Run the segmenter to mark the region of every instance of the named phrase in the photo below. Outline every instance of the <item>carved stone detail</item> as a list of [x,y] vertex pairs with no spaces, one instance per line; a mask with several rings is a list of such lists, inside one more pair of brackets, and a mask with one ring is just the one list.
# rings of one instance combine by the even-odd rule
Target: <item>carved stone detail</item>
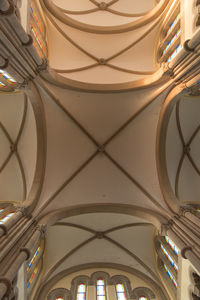
[[71,295],[70,291],[64,288],[58,288],[53,290],[48,294],[47,299],[48,300],[54,300],[59,297],[61,297],[65,300],[69,300],[71,299]]
[[141,295],[143,295],[143,296],[148,298],[150,300],[150,299],[154,299],[156,297],[154,293],[149,288],[143,287],[138,287],[136,288],[132,291],[132,293],[131,298],[137,300],[138,300]]

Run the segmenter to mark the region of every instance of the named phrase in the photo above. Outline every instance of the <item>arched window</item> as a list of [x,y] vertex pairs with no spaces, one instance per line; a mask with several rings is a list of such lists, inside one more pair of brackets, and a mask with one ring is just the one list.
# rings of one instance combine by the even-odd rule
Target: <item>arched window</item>
[[165,237],[166,242],[170,245],[170,246],[173,250],[176,255],[178,255],[179,251],[175,244],[171,241],[167,235]]
[[154,295],[153,291],[146,287],[138,287],[134,289],[131,296],[133,296],[130,298],[133,298],[135,300],[150,300],[155,298],[155,293]]
[[[127,276],[121,275],[115,275],[111,277],[107,272],[102,271],[98,271],[91,274],[91,276],[84,275],[80,275],[76,277],[72,280],[70,289],[61,288],[57,288],[51,291],[50,292],[47,297],[47,300],[82,300],[95,299],[95,292],[96,294],[96,300],[104,300],[113,298],[113,289],[115,289],[116,297],[117,300],[126,300],[130,299],[137,300],[151,300],[155,298],[155,295],[152,290],[146,287],[138,287],[132,290],[130,281]],[[110,286],[113,288],[107,288]]]
[[35,250],[27,263],[26,269],[27,279],[27,291],[28,295],[30,295],[36,283],[39,276],[40,272],[42,268],[42,261],[43,257],[42,256],[44,249],[44,242],[43,240],[39,240],[36,246]]
[[31,260],[28,264],[27,269],[27,274],[31,269],[32,267],[35,262],[41,251],[41,245],[39,246],[38,247],[35,253],[34,254],[34,255]]
[[173,293],[176,294],[176,292],[178,285],[177,281],[178,273],[178,258],[179,250],[173,241],[166,235],[167,236],[161,236],[157,237],[156,244],[156,249],[158,256],[158,266],[163,278],[166,282],[170,288]]
[[125,300],[127,299],[125,291],[125,288],[123,283],[118,283],[115,285],[117,298],[119,300]]
[[38,53],[41,57],[47,56],[47,48],[45,36],[45,25],[43,20],[38,6],[36,2],[36,1],[31,0],[30,5],[30,33],[33,39],[33,44],[36,49]]
[[96,299],[99,300],[106,300],[106,293],[105,282],[102,278],[98,278],[100,279],[97,279],[96,286]]
[[0,86],[2,87],[6,87],[8,85],[15,85],[16,83],[15,79],[8,73],[5,71],[1,69],[0,70]]
[[82,283],[80,283],[77,288],[77,293],[76,300],[86,300],[86,284]]

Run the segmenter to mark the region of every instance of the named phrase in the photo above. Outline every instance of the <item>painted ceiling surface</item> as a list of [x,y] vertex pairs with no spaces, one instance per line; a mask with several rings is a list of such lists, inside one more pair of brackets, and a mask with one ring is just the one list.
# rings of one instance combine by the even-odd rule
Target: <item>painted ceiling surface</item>
[[167,6],[168,1],[164,0],[155,5],[153,0],[143,1],[138,1],[122,0],[99,2],[95,0],[71,1],[46,0],[41,2],[42,7],[45,15],[48,30],[49,64],[53,78],[61,82],[66,82],[70,81],[84,84],[99,85],[105,84],[110,85],[124,84],[129,82],[140,81],[148,77],[152,81],[158,80],[159,74],[159,67],[155,63],[154,55],[159,28]]
[[[157,279],[153,247],[155,227],[147,221],[146,215],[138,217],[137,210],[151,211],[151,215],[159,213],[163,216],[168,216],[170,212],[164,199],[159,182],[156,161],[156,146],[157,130],[161,108],[168,91],[163,83],[156,83],[160,69],[154,58],[154,50],[162,18],[169,1],[162,0],[157,3],[152,1],[122,0],[99,2],[95,0],[66,1],[62,0],[43,0],[40,5],[47,23],[49,73],[34,81],[35,90],[34,99],[40,98],[44,111],[38,116],[45,124],[46,140],[46,157],[40,154],[38,142],[42,129],[36,127],[37,111],[33,111],[32,101],[21,92],[0,95],[0,181],[1,185],[0,198],[8,202],[10,198],[16,203],[21,203],[28,197],[33,181],[38,156],[45,161],[44,180],[37,178],[42,187],[33,215],[41,218],[50,213],[54,214],[72,210],[71,215],[60,215],[51,221],[53,226],[48,226],[47,233],[44,268],[44,282],[66,268],[85,263],[98,262],[115,262],[135,268],[143,272],[156,281]],[[170,119],[166,144],[167,169],[171,185],[180,201],[187,201],[192,192],[195,199],[199,199],[199,122],[199,99],[181,99],[174,109]],[[70,89],[65,85],[65,79],[83,84],[88,90]],[[132,83],[140,80],[146,88],[131,90]],[[123,84],[130,83],[130,91],[117,92]],[[101,85],[101,92],[90,92],[91,85]],[[132,208],[134,217],[123,211],[124,207]],[[109,211],[99,211],[99,206],[109,206]],[[113,85],[113,93],[107,91],[107,84]],[[153,85],[145,84],[152,81]]]

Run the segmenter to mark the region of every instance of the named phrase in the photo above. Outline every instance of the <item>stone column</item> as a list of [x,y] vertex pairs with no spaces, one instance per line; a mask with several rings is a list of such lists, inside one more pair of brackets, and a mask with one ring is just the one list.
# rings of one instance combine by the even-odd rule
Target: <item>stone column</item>
[[3,12],[5,12],[9,10],[10,6],[9,2],[7,1],[9,0],[1,0],[0,3],[0,10]]
[[184,259],[188,259],[195,267],[198,271],[199,273],[200,271],[200,258],[193,252],[192,245],[188,245],[190,244],[184,242],[172,229],[167,229],[167,232],[166,232],[169,237],[177,246],[180,250],[181,251],[181,255]]
[[22,247],[19,254],[14,262],[3,277],[0,277],[0,300],[5,294],[9,296],[12,290],[12,282],[16,276],[21,266],[25,261],[29,259],[31,252],[31,250],[38,240],[41,235],[41,229],[38,225],[38,228],[37,228],[32,236],[26,244],[25,247]]

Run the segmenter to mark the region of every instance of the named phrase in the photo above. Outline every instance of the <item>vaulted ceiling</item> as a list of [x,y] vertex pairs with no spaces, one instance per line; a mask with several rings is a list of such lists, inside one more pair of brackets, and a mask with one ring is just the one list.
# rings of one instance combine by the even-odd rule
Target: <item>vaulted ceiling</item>
[[[159,29],[168,1],[125,0],[98,2],[94,0],[74,1],[46,0],[41,2],[44,15],[46,19],[49,56],[49,72],[43,72],[42,77],[35,79],[33,93],[30,98],[22,92],[0,94],[0,197],[2,201],[22,202],[28,197],[33,184],[42,186],[33,215],[39,218],[74,208],[73,214],[67,218],[64,214],[50,221],[54,226],[48,227],[44,268],[44,280],[54,275],[65,268],[84,263],[104,261],[115,262],[136,268],[156,280],[156,269],[152,245],[154,236],[155,228],[147,219],[145,215],[138,217],[137,210],[147,211],[152,216],[157,213],[164,217],[172,215],[162,195],[162,189],[159,182],[156,161],[156,148],[157,128],[163,103],[168,91],[169,81],[165,84],[161,80],[163,71],[155,61],[154,50]],[[181,201],[198,200],[200,192],[198,183],[199,179],[199,97],[190,97],[181,99],[172,112],[167,133],[166,150],[167,170],[171,186]],[[40,151],[42,133],[46,132],[46,155]],[[34,179],[38,164],[45,174]],[[102,205],[113,207],[109,212],[97,211]],[[36,109],[32,109],[36,101],[43,103]],[[80,210],[84,207],[93,208],[89,213]],[[133,216],[125,214],[124,206],[130,211]],[[84,243],[79,250],[73,251],[80,243]],[[183,154],[186,145],[192,149]],[[98,232],[107,232],[105,236],[99,236]],[[74,252],[68,257],[64,258],[70,251]],[[141,85],[146,88],[132,89]],[[38,125],[42,119],[44,127]],[[92,236],[94,239],[84,244]],[[109,230],[120,226],[115,230]]]

